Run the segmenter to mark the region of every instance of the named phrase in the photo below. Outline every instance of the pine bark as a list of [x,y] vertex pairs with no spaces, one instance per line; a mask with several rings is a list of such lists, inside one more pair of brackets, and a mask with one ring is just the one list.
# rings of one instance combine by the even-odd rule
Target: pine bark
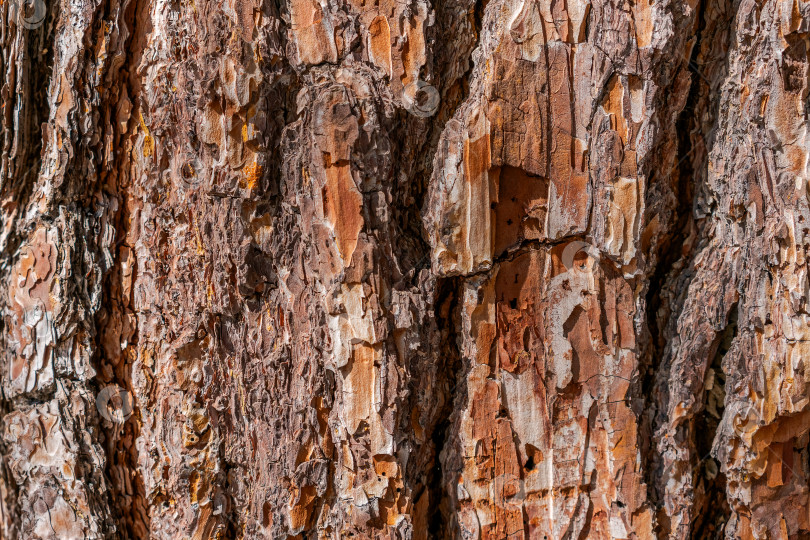
[[810,193],[810,3],[805,0],[408,0],[190,0],[7,0],[0,4],[1,125],[0,130],[0,399],[0,538],[252,538],[526,539],[627,538],[803,538],[810,535]]

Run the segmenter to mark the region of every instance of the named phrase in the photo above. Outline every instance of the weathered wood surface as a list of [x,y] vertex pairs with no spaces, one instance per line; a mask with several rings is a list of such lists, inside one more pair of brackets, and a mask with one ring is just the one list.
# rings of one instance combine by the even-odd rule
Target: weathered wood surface
[[1,4],[0,306],[2,310],[0,524],[1,538],[468,538],[803,538],[810,535],[810,283],[810,194],[810,3],[804,0],[450,0],[442,2],[267,0],[6,0]]

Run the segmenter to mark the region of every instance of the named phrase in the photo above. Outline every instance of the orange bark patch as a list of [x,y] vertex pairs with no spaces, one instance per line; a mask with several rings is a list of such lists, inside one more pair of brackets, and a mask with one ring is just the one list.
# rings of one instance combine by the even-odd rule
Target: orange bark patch
[[551,107],[551,117],[546,121],[551,123],[550,147],[546,149],[549,154],[549,170],[548,174],[551,184],[549,195],[549,211],[550,211],[548,236],[554,238],[584,230],[587,224],[588,192],[588,174],[574,169],[574,164],[581,161],[581,157],[575,155],[578,146],[573,142],[574,124],[571,106],[573,99],[570,81],[569,51],[564,45],[549,48],[549,80],[548,97]]
[[326,169],[327,183],[324,189],[324,205],[328,219],[333,227],[338,248],[345,265],[349,266],[358,241],[359,234],[362,229],[364,222],[361,211],[363,202],[362,195],[357,188],[351,175],[350,166],[346,163],[342,163],[331,166]]
[[465,177],[469,184],[468,215],[469,221],[468,236],[468,243],[472,260],[474,266],[482,261],[491,259],[492,254],[491,247],[492,230],[491,223],[493,214],[490,204],[492,197],[488,171],[491,165],[490,138],[488,134],[474,141],[465,141],[464,152]]
[[405,33],[407,37],[407,41],[402,50],[402,61],[404,69],[403,85],[407,86],[416,80],[420,69],[425,63],[425,39],[423,31],[424,19],[424,15],[418,14],[414,14],[407,22],[405,29]]
[[640,0],[632,4],[633,14],[633,19],[635,22],[635,31],[638,48],[648,47],[651,42],[654,24],[652,10],[652,4],[651,0]]
[[302,63],[314,65],[326,62],[337,62],[337,51],[333,32],[328,19],[328,15],[324,13],[319,3],[312,0],[292,0],[290,7],[291,21],[299,58]]
[[380,68],[390,77],[392,72],[392,62],[391,43],[390,28],[387,18],[383,16],[378,16],[373,20],[369,26],[369,56],[371,60],[376,66]]
[[624,88],[618,76],[614,75],[608,83],[608,91],[603,106],[606,112],[610,117],[611,129],[617,132],[621,138],[623,143],[626,144],[627,140],[628,129],[627,122],[624,115]]
[[351,361],[346,367],[349,371],[344,380],[344,412],[347,422],[347,427],[352,435],[356,432],[362,422],[370,422],[369,417],[376,413],[373,408],[373,394],[375,378],[374,357],[374,348],[368,345],[360,343],[353,351]]
[[258,183],[258,181],[261,177],[262,171],[262,166],[254,162],[249,164],[245,166],[243,170],[245,178],[246,184],[247,189],[252,190],[255,188]]
[[300,489],[294,490],[291,500],[291,507],[289,512],[290,528],[294,530],[307,526],[312,515],[313,507],[312,503],[316,497],[315,487],[311,486],[306,486]]

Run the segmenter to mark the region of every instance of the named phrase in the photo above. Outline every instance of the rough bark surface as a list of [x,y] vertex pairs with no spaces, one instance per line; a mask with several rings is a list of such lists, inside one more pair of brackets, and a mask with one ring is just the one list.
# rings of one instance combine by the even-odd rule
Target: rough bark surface
[[0,3],[0,102],[0,416],[0,538],[49,539],[98,538],[387,538],[391,539],[810,538],[810,3],[805,0],[79,0],[6,0]]

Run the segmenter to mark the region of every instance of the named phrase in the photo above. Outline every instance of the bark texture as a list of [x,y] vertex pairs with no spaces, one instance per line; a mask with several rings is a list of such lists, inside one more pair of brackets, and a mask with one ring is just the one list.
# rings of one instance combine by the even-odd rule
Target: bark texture
[[810,1],[797,0],[7,0],[0,2],[0,102],[0,344],[0,538],[47,539],[372,538],[405,539],[810,538]]

